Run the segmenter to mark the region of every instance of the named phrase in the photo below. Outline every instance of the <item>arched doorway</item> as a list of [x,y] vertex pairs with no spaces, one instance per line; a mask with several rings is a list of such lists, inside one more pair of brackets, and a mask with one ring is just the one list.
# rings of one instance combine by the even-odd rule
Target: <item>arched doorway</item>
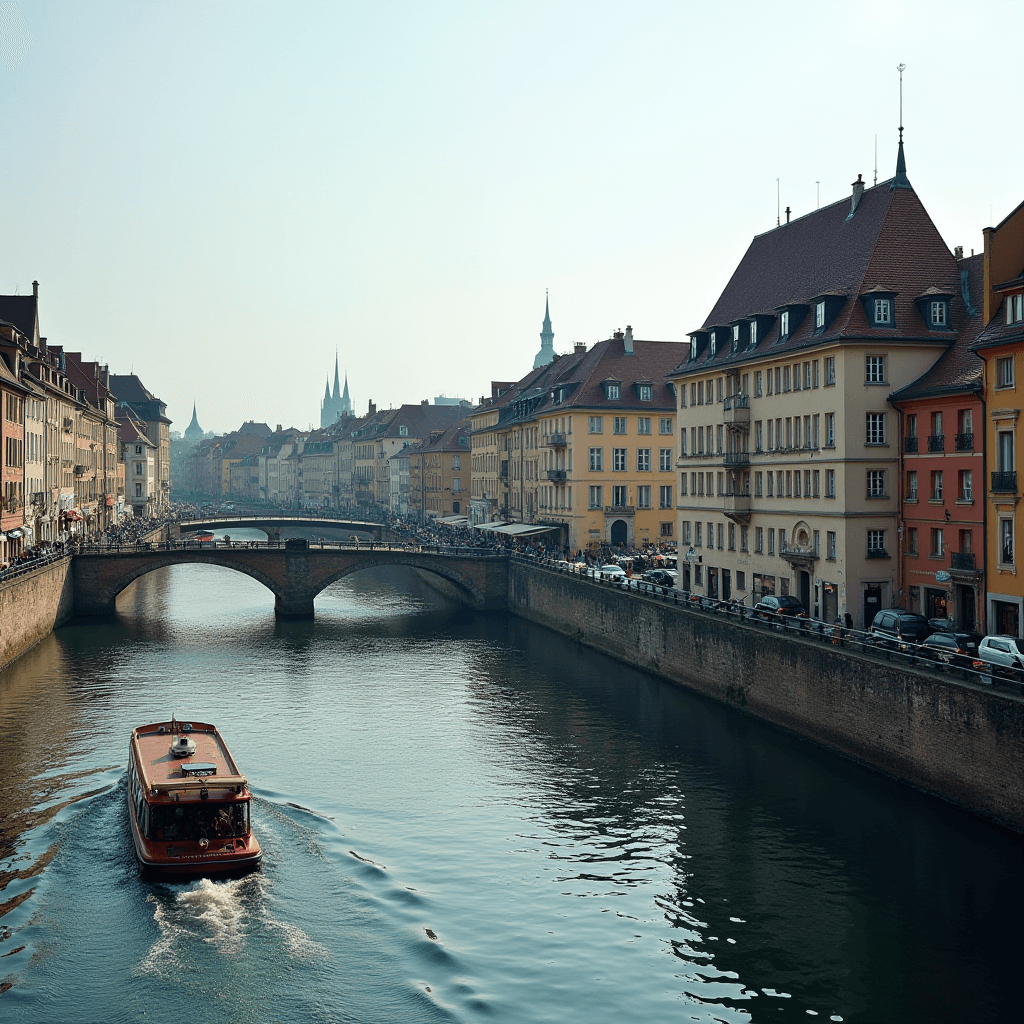
[[610,537],[611,546],[625,545],[627,541],[628,531],[626,521],[619,519],[613,522],[611,526]]

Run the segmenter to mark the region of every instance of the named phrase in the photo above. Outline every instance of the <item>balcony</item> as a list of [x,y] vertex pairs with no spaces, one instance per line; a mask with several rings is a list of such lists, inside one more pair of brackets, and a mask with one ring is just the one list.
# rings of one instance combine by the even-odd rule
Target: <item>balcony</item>
[[955,450],[958,452],[974,452],[974,433],[959,433],[955,435]]
[[723,457],[723,466],[745,466],[750,464],[750,456],[749,452],[726,452]]
[[905,453],[916,453],[919,451],[918,436],[906,436],[904,439],[904,449]]
[[888,559],[890,556],[887,550],[882,548],[867,549],[866,557],[869,559]]
[[976,571],[976,555],[972,552],[951,552],[951,569],[968,572]]
[[562,482],[566,481],[566,470],[562,469],[550,469],[546,471],[547,479],[551,481]]
[[927,443],[929,452],[944,452],[945,448],[945,438],[944,434],[938,434],[934,435],[929,435]]
[[997,471],[991,473],[991,490],[995,493],[1017,493],[1017,475],[1016,471]]
[[749,519],[751,514],[751,497],[749,493],[727,493],[722,496],[722,511],[726,516],[734,521],[746,523]]
[[567,434],[555,432],[546,436],[544,444],[549,447],[565,447],[567,444]]
[[723,418],[726,425],[731,426],[748,426],[750,421],[749,396],[741,395],[735,395],[724,399],[723,404]]

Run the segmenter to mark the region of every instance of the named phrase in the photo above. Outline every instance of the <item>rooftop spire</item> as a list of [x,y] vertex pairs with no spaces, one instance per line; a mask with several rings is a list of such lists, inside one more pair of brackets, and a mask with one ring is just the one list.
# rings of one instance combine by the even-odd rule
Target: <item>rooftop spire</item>
[[341,396],[341,392],[339,379],[338,356],[336,349],[336,359],[334,383],[334,389],[333,396],[335,400],[339,400]]
[[540,336],[542,345],[540,350],[535,358],[534,365],[535,369],[553,362],[554,357],[553,344],[554,333],[552,329],[549,310],[549,301],[546,289],[545,315]]
[[906,64],[900,63],[897,68],[899,73],[900,117],[898,151],[896,169],[896,174],[891,189],[902,188],[910,189],[911,185],[907,176],[903,142],[902,105],[902,76]]

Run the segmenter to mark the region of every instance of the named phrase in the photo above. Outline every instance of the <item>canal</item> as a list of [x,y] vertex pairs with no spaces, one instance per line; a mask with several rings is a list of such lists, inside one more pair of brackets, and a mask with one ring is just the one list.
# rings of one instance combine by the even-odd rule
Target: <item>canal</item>
[[[11,1024],[46,1020],[235,1022],[632,1021],[990,1021],[1019,1018],[1019,923],[1023,916],[1021,839],[876,774],[517,619],[472,614],[402,568],[349,576],[318,597],[316,622],[276,623],[271,595],[255,581],[215,566],[177,566],[138,579],[120,598],[116,620],[63,627],[0,676],[0,1018]],[[254,788],[254,824],[267,855],[263,872],[236,881],[157,884],[138,879],[125,809],[124,770],[129,729],[174,715],[217,723]]]

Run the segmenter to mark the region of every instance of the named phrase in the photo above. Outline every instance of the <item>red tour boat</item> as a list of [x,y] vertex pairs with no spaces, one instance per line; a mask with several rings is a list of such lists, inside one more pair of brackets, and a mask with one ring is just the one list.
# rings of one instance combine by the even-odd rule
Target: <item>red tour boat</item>
[[263,853],[250,828],[251,793],[221,735],[213,725],[198,722],[182,723],[170,720],[133,729],[130,740],[127,790],[129,814],[137,856],[145,872],[157,875],[196,876],[244,872],[258,867]]

